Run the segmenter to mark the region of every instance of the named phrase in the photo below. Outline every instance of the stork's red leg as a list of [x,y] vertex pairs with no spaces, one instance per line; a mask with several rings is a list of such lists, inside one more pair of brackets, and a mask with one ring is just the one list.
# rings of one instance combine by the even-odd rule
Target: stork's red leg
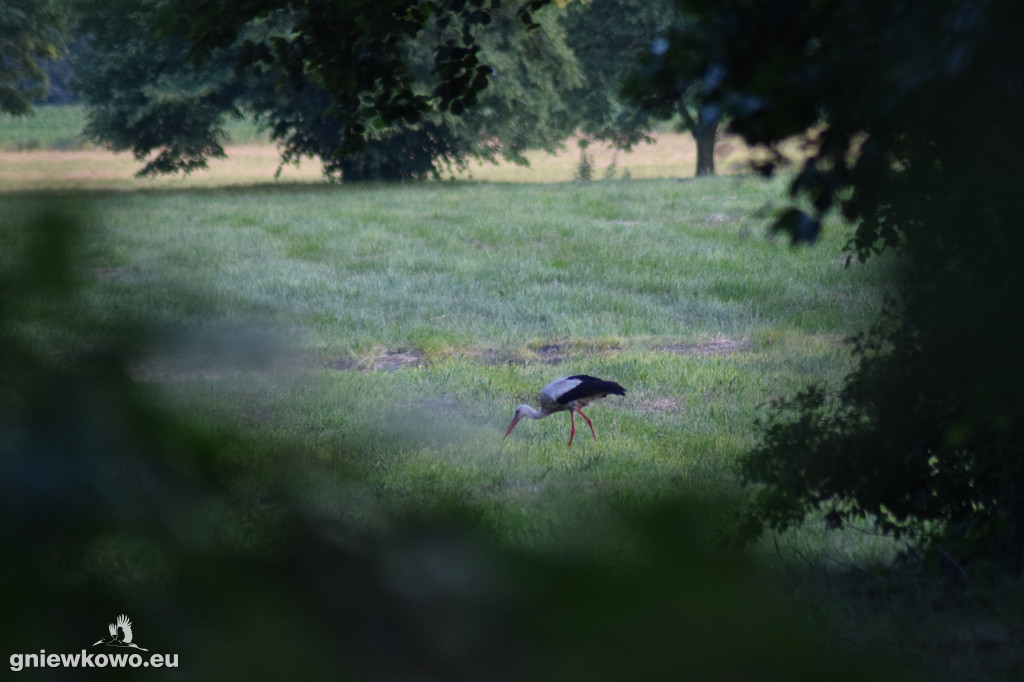
[[568,447],[571,447],[574,438],[575,430],[575,426],[573,414],[573,410],[569,410],[570,415],[571,423],[572,428],[571,429],[570,441],[569,442]]
[[582,410],[577,408],[577,412],[586,420],[592,432],[595,442],[597,441],[596,434],[593,425],[591,421],[582,411]]

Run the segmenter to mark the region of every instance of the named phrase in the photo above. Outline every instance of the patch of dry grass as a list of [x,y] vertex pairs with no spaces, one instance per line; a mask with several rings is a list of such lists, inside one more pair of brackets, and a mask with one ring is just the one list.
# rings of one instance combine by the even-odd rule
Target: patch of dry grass
[[[653,134],[654,142],[639,144],[628,152],[616,150],[607,145],[591,144],[587,149],[593,167],[594,179],[615,178],[651,179],[656,178],[688,178],[694,176],[696,165],[696,146],[690,133],[661,132]],[[535,151],[528,153],[529,167],[522,167],[507,163],[498,164],[472,163],[465,173],[455,173],[453,177],[495,182],[565,182],[575,179],[581,154],[574,138],[567,141],[563,150],[556,154]],[[749,162],[757,153],[735,136],[724,136],[717,142],[715,154],[717,173],[723,175],[742,174],[749,172]],[[799,143],[795,141],[784,146],[783,152],[789,158],[799,158],[802,154]]]
[[[244,185],[272,182],[279,163],[278,151],[272,145],[227,148],[228,159],[211,161],[209,169],[186,176],[177,175],[154,178],[139,178],[134,176],[142,166],[130,153],[115,153],[100,149],[72,150],[44,150],[0,152],[0,192],[64,189],[95,190],[180,189],[184,188]],[[322,183],[321,164],[310,159],[299,167],[285,166],[278,182],[293,183]]]
[[[114,153],[103,149],[10,151],[0,152],[0,192],[64,189],[109,190],[172,189],[195,187],[217,187],[275,182],[274,175],[280,162],[277,147],[268,144],[227,147],[228,159],[211,161],[208,169],[191,174],[150,178],[134,177],[142,164],[127,153]],[[588,149],[593,165],[595,178],[687,178],[695,175],[696,149],[691,135],[681,133],[657,133],[654,142],[639,145],[629,152],[617,151],[606,146],[592,144]],[[445,178],[487,182],[544,183],[573,181],[581,154],[574,140],[569,140],[561,152],[554,154],[537,151],[528,153],[529,168],[505,162],[497,164],[474,162],[464,171],[445,174]],[[745,173],[753,152],[735,137],[724,137],[716,147],[717,171],[723,175]],[[321,162],[308,158],[298,167],[286,165],[276,183],[324,183]],[[794,143],[794,156],[800,152]]]

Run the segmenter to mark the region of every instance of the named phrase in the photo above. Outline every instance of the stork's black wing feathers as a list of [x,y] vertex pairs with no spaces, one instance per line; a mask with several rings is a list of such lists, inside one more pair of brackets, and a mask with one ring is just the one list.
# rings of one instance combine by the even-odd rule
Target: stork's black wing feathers
[[558,397],[558,403],[565,405],[575,400],[599,394],[606,394],[625,395],[626,391],[621,385],[615,382],[603,380],[599,378],[588,375],[575,375],[567,378],[578,380],[580,384]]

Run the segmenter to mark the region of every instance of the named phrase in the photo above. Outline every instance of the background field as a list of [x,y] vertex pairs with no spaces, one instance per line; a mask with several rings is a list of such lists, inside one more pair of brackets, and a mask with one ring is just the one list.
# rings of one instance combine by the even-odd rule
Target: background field
[[[143,165],[127,152],[113,154],[90,143],[81,133],[87,121],[83,106],[40,106],[32,117],[14,117],[0,113],[0,191],[47,189],[176,189],[270,183],[279,167],[279,153],[264,134],[248,120],[229,120],[225,125],[227,160],[211,160],[209,169],[191,175],[140,179],[133,176]],[[675,132],[669,124],[654,134],[655,143],[643,143],[627,153],[596,144],[588,148],[596,179],[644,179],[693,177],[697,152],[691,136]],[[567,140],[561,153],[527,152],[530,165],[471,163],[465,170],[453,169],[445,178],[486,182],[542,183],[572,181],[576,175],[581,155],[575,140]],[[719,174],[744,174],[752,154],[738,139],[725,138],[715,147]],[[282,167],[278,183],[324,183],[319,160],[306,159],[298,166]],[[790,157],[800,157],[800,143],[796,140],[785,148]]]
[[[632,540],[620,526],[622,516],[688,497],[701,500],[687,519],[709,543],[730,532],[740,491],[732,466],[756,441],[755,421],[772,401],[816,380],[834,387],[852,364],[844,338],[867,327],[877,315],[894,262],[886,257],[847,266],[841,254],[848,228],[831,220],[814,248],[794,248],[764,229],[785,202],[785,177],[769,181],[742,175],[693,180],[687,141],[666,132],[657,144],[617,158],[615,179],[571,183],[577,152],[534,158],[534,171],[505,166],[472,169],[472,179],[399,186],[325,185],[311,166],[274,183],[275,150],[264,145],[230,149],[228,161],[189,179],[132,180],[134,161],[99,150],[6,152],[0,159],[0,211],[11,224],[46,210],[77,216],[88,229],[78,251],[82,319],[101,311],[147,330],[131,374],[189,425],[213,433],[227,424],[247,435],[223,453],[239,489],[269,480],[287,487],[305,509],[370,533],[387,519],[450,503],[469,513],[476,528],[499,546],[546,556],[629,554]],[[828,534],[814,525],[758,548],[773,561],[773,583],[829,634],[837,650],[892,657],[923,679],[1012,679],[1019,622],[1011,604],[994,610],[988,593],[948,600],[939,590],[877,578],[900,546],[856,530]],[[582,430],[570,451],[566,416],[521,424],[505,442],[500,439],[518,402],[535,402],[538,390],[554,377],[585,372],[616,380],[629,390],[591,408],[599,442]],[[224,516],[231,542],[259,544],[262,507],[256,504],[243,515]],[[152,578],[145,573],[113,568],[117,557],[99,564],[130,590]],[[37,330],[40,346],[96,342],[89,329],[70,339]],[[595,157],[599,179],[611,162],[611,154]],[[5,149],[18,134],[7,128]]]

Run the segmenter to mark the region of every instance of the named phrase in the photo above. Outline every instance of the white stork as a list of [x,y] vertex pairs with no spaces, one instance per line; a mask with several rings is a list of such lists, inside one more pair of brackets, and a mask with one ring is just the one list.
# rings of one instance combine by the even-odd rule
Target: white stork
[[588,375],[576,375],[557,379],[546,386],[540,393],[540,411],[536,410],[527,404],[522,404],[517,407],[512,422],[503,438],[507,438],[519,421],[524,417],[535,419],[542,419],[556,412],[569,410],[572,425],[569,443],[570,448],[575,434],[574,412],[579,413],[586,421],[590,427],[595,440],[597,440],[591,420],[582,412],[582,408],[597,400],[605,397],[609,394],[626,395],[626,390],[616,382],[607,381]]

